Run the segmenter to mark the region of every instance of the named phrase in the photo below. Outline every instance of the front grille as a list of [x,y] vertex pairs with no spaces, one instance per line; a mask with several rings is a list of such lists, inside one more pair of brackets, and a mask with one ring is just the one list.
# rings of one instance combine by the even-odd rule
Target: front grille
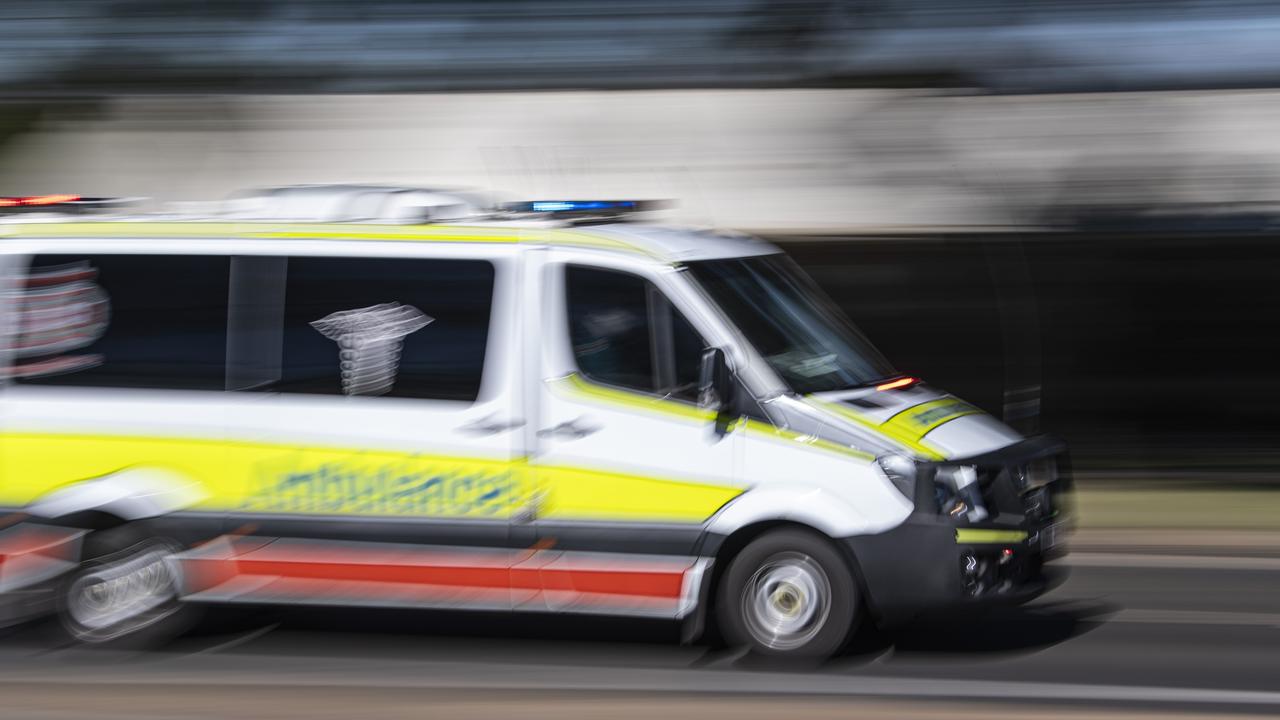
[[[924,477],[934,479],[933,483],[917,483],[917,508],[933,507],[941,514],[951,516],[958,523],[980,525],[990,523],[998,527],[1027,526],[1031,529],[1070,518],[1072,504],[1069,459],[1064,443],[1049,436],[1038,436],[986,454],[944,461],[926,470]],[[985,512],[972,512],[980,499]]]
[[1060,495],[1063,490],[1057,457],[1049,457],[1018,464],[1005,466],[979,466],[978,474],[982,497],[990,514],[1021,515],[1033,523],[1043,522],[1057,515]]

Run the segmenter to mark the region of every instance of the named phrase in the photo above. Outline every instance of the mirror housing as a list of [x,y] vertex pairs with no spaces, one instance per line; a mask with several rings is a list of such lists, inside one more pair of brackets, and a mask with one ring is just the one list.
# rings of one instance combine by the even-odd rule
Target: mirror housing
[[732,373],[728,366],[726,354],[722,348],[709,348],[703,351],[700,371],[698,401],[699,408],[716,412],[714,427],[717,436],[724,436],[736,418],[734,408],[736,404],[734,395],[736,387]]

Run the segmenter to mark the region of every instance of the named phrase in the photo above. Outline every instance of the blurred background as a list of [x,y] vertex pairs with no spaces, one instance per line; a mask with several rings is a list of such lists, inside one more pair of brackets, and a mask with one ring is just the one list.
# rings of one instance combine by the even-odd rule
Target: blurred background
[[[1147,634],[1082,653],[1077,681],[1101,681],[1083,669],[1118,651],[1127,668],[1166,668],[1133,681],[1275,687],[1280,613],[1274,598],[1280,534],[1280,372],[1280,5],[1253,0],[692,0],[407,2],[394,0],[10,0],[0,5],[0,195],[144,196],[198,206],[251,186],[351,181],[492,189],[520,197],[674,198],[670,221],[735,228],[762,235],[791,251],[900,369],[960,395],[1023,428],[1060,434],[1070,442],[1080,483],[1082,567],[1096,561],[1072,596],[1169,613]],[[1074,636],[1102,611],[1069,616],[1068,630],[1041,618],[1019,632],[1043,640],[1001,652],[1036,652]],[[948,668],[968,666],[973,645],[962,633],[925,653],[953,653]],[[1137,578],[1123,568],[1169,565],[1165,576]]]

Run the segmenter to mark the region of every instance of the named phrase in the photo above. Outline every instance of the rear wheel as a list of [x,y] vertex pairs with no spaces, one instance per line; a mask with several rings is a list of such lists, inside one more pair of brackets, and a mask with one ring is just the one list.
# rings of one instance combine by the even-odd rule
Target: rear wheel
[[82,565],[61,585],[59,615],[63,627],[73,639],[90,644],[116,643],[150,645],[164,641],[181,632],[189,623],[192,610],[181,603],[179,596],[180,579],[171,557],[178,547],[170,541],[147,536],[143,528],[131,524],[95,532],[86,539]]
[[721,579],[717,594],[717,620],[726,640],[733,645],[746,647],[755,654],[783,657],[824,658],[836,653],[847,641],[858,619],[859,609],[857,586],[849,565],[829,541],[815,534],[799,530],[788,529],[770,532],[753,541],[734,558]]

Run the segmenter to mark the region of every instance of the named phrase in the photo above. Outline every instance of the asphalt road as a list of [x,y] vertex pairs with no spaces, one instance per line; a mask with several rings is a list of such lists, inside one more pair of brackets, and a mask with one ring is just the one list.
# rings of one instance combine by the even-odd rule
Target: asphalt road
[[159,650],[132,652],[58,646],[46,625],[14,629],[0,646],[0,718],[425,717],[779,717],[1069,717],[1162,716],[1172,710],[1196,716],[1276,715],[1280,708],[1280,562],[1273,558],[1225,558],[1088,552],[1074,554],[1071,580],[1026,608],[994,611],[978,618],[923,620],[894,633],[863,632],[845,655],[817,667],[774,666],[702,646],[681,646],[674,625],[590,618],[282,609],[258,609],[245,614],[213,613],[196,631]]

